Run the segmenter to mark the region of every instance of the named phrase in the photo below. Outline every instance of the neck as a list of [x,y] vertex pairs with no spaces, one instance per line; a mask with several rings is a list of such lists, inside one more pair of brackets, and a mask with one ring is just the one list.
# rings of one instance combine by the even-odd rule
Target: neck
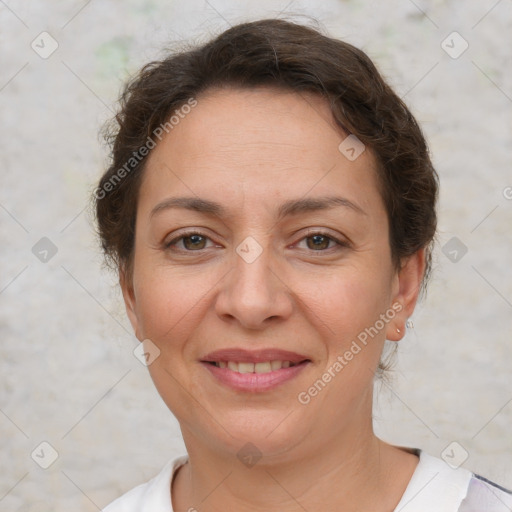
[[206,445],[202,445],[183,432],[190,461],[179,471],[173,486],[173,504],[175,510],[199,510],[207,512],[234,510],[241,512],[278,510],[284,512],[311,510],[358,512],[365,510],[378,511],[390,511],[394,509],[404,491],[417,464],[417,457],[381,441],[374,435],[371,422],[367,426],[342,434],[337,432],[333,439],[321,439],[322,443],[315,446],[301,443],[292,450],[294,454],[276,462],[264,457],[251,467],[243,465],[236,456],[221,456]]

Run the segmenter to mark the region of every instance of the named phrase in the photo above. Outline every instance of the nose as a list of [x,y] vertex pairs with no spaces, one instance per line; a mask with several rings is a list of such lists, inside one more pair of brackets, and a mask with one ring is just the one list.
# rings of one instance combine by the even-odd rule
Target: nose
[[233,268],[222,281],[222,287],[217,297],[216,306],[216,312],[224,321],[237,322],[244,328],[254,330],[263,329],[267,327],[273,322],[283,321],[291,315],[293,308],[292,292],[283,273],[278,270],[282,267],[270,248],[266,247],[255,259],[245,256],[243,252],[233,254]]

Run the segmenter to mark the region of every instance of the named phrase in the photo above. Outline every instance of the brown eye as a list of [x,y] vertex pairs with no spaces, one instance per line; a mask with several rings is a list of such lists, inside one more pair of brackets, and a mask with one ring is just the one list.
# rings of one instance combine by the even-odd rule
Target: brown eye
[[[173,249],[184,252],[190,252],[199,251],[206,248],[206,243],[209,238],[205,236],[200,233],[194,232],[190,232],[188,233],[184,233],[165,244],[165,249]],[[183,244],[180,246],[179,244]]]
[[299,247],[305,241],[305,246],[300,248],[318,253],[330,253],[344,248],[348,248],[352,245],[347,241],[340,240],[334,237],[330,233],[319,231],[320,232],[311,231],[298,242]]
[[205,241],[206,239],[200,235],[196,234],[192,235],[183,237],[183,242],[185,247],[192,250],[197,249],[203,249],[204,247]]
[[311,235],[307,237],[306,236],[306,240],[310,240],[313,242],[307,244],[309,249],[316,250],[321,250],[329,248],[329,244],[333,239],[325,235],[320,234]]

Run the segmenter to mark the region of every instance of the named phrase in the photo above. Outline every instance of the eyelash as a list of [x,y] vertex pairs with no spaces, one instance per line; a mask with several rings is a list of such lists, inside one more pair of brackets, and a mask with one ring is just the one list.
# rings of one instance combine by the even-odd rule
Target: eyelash
[[[310,232],[299,240],[299,242],[311,237],[320,235],[336,243],[338,247],[333,247],[317,251],[313,250],[310,251],[318,253],[327,252],[333,249],[347,248],[351,246],[348,242],[339,240],[328,233],[324,231],[315,231]],[[168,242],[164,243],[164,249],[171,250],[172,246],[181,240],[192,236],[197,235],[203,238],[210,240],[210,237],[199,231],[194,230],[182,233]],[[176,252],[189,253],[200,253],[206,249],[193,250],[179,249]]]

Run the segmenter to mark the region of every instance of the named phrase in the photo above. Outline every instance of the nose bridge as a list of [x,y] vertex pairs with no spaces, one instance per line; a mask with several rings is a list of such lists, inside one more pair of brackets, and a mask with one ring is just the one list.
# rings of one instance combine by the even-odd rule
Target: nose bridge
[[279,264],[278,258],[272,248],[268,237],[253,235],[246,237],[235,249],[233,256],[233,267],[226,281],[217,305],[219,314],[236,318],[243,325],[250,328],[258,328],[270,317],[287,317],[291,311],[291,301],[285,285],[275,274],[278,272]]
[[234,274],[231,285],[235,288],[234,292],[243,305],[263,310],[269,307],[270,305],[274,289],[273,282],[275,278],[270,270],[274,256],[268,238],[263,239],[263,236],[258,237],[260,242],[253,236],[247,236],[235,249],[236,255],[234,258]]

